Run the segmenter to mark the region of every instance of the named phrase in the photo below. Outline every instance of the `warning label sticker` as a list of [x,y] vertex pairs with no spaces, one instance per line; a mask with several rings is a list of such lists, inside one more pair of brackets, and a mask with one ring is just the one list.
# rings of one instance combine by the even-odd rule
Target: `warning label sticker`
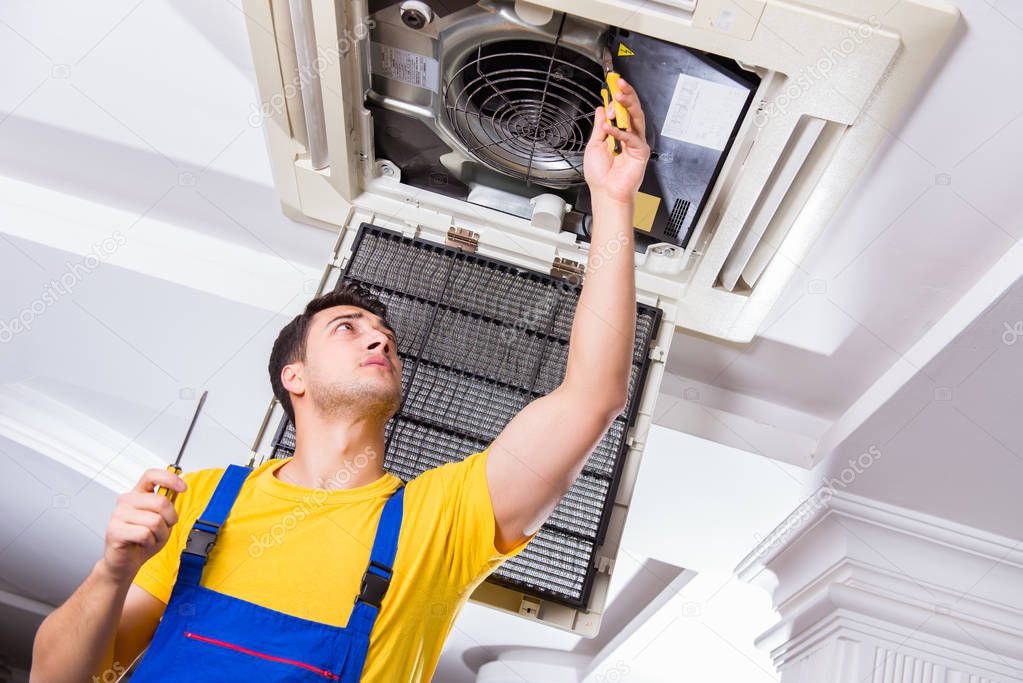
[[371,47],[371,69],[373,73],[394,80],[425,89],[437,92],[439,87],[439,65],[436,59],[394,47],[372,42]]
[[682,141],[718,150],[723,150],[747,97],[747,92],[741,89],[684,74],[679,74],[671,101],[660,134]]
[[635,52],[629,48],[623,43],[619,43],[618,51],[616,56],[620,57],[627,56],[631,56],[635,55]]

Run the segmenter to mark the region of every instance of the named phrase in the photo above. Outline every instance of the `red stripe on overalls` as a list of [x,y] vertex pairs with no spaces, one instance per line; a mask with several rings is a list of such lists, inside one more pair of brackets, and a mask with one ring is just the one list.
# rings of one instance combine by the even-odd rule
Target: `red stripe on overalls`
[[225,647],[269,660],[299,666],[331,679],[338,680],[339,676],[329,671],[298,661],[274,656],[252,650],[230,643],[192,633],[187,631],[183,634],[189,638]]

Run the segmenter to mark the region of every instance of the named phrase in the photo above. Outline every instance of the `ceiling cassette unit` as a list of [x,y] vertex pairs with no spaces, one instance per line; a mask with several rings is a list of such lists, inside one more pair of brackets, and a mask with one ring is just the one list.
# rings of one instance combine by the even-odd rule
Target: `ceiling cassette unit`
[[[865,2],[854,0],[553,0],[527,3],[508,0],[243,0],[275,183],[288,216],[339,233],[319,289],[324,292],[343,280],[357,280],[378,293],[396,317],[407,369],[402,408],[388,426],[386,467],[404,478],[483,449],[513,414],[560,381],[577,290],[565,285],[564,276],[585,277],[592,219],[590,197],[580,168],[595,106],[600,105],[601,60],[609,52],[615,69],[635,86],[643,103],[652,153],[634,213],[637,327],[629,405],[593,453],[582,475],[533,543],[476,589],[472,600],[588,636],[597,632],[671,337],[678,327],[733,341],[749,341],[866,163],[924,80],[959,19],[957,10],[933,1]],[[293,432],[273,402],[259,435],[261,457],[288,455]]]
[[958,20],[958,11],[937,1],[863,2],[859,0],[696,0],[655,2],[637,0],[483,1],[244,0],[276,187],[288,216],[334,230],[351,205],[399,218],[411,226],[462,227],[481,233],[480,250],[544,271],[557,255],[583,264],[588,248],[589,198],[579,168],[593,108],[599,102],[600,54],[610,48],[615,68],[635,85],[646,110],[652,156],[635,214],[638,278],[647,291],[663,291],[678,304],[677,326],[732,341],[749,341],[881,141],[893,130],[905,105],[919,89]]

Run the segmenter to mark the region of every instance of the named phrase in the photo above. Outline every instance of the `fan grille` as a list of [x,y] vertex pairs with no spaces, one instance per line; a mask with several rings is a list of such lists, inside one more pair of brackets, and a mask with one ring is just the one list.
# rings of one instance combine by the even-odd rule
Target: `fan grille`
[[495,170],[541,185],[563,189],[583,182],[583,154],[592,129],[593,110],[602,103],[599,92],[603,82],[601,66],[589,57],[560,45],[531,40],[505,40],[482,45],[468,55],[444,87],[444,100],[448,119],[455,133],[473,155]]

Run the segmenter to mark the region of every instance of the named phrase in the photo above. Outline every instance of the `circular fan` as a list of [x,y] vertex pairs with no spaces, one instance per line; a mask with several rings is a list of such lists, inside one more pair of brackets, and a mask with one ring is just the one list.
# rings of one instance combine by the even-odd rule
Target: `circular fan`
[[491,168],[541,185],[562,188],[583,182],[583,152],[591,131],[594,108],[602,103],[600,94],[603,78],[602,67],[589,57],[559,45],[532,40],[503,40],[480,46],[466,57],[444,88],[444,102],[450,124],[469,152]]

